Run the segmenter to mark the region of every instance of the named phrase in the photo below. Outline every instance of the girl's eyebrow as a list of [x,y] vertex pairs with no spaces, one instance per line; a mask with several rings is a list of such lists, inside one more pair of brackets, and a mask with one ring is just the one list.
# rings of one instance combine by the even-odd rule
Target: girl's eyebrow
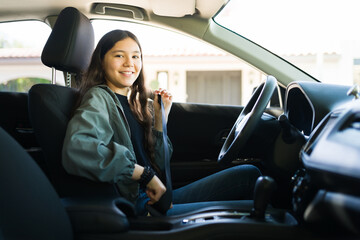
[[[111,52],[113,53],[120,52],[124,53],[128,51],[122,50],[115,50]],[[131,52],[133,53],[135,53],[139,54],[142,52],[136,50],[136,51]]]

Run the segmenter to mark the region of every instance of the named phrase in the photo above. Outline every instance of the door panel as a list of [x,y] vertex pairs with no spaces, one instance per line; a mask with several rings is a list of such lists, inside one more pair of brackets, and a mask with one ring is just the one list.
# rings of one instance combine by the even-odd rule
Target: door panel
[[202,104],[174,103],[169,116],[168,127],[168,134],[173,144],[174,150],[171,161],[172,175],[174,188],[178,187],[196,180],[222,169],[217,163],[217,158],[225,138],[228,134],[231,128],[235,122],[242,108],[237,106],[208,105]]

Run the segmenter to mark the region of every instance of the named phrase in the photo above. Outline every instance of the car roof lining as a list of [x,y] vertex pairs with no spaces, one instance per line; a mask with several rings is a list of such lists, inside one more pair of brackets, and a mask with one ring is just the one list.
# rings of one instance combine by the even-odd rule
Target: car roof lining
[[[183,17],[183,16],[196,14],[204,18],[210,18],[216,14],[229,0],[212,0],[210,5],[208,0],[148,0],[147,1],[141,0],[116,0],[111,2],[111,4],[135,7],[143,10],[147,15],[154,14],[159,16],[176,17]],[[73,1],[69,0],[60,1],[56,0],[32,0],[30,5],[24,5],[21,1],[3,0],[2,8],[0,10],[0,23],[3,19],[7,19],[11,18],[15,20],[32,19],[43,20],[50,16],[59,14],[61,10],[68,6],[71,6],[76,8],[89,18],[92,18],[92,11],[95,4],[109,4],[101,0],[94,1],[82,0]]]

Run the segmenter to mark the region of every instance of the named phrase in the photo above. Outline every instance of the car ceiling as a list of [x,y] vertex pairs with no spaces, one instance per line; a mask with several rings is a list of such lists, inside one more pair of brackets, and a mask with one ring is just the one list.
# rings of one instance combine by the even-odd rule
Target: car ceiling
[[63,1],[55,0],[6,0],[2,0],[0,11],[0,21],[5,21],[29,19],[45,20],[49,16],[56,15],[64,8],[70,6],[74,7],[78,9],[90,18],[96,18],[96,15],[93,10],[95,4],[99,3],[114,4],[128,5],[140,8],[150,16],[154,14],[158,16],[177,17],[182,17],[186,15],[196,14],[202,18],[210,18],[229,0],[146,0],[117,0],[109,1],[99,0],[95,1],[91,0],[61,0]]

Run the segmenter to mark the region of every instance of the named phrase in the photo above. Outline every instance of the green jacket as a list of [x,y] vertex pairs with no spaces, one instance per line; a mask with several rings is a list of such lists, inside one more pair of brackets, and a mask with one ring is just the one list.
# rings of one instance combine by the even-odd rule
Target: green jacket
[[[62,162],[65,169],[69,174],[80,176],[96,181],[115,183],[123,197],[133,202],[136,200],[139,190],[139,184],[135,181],[131,179],[136,161],[130,135],[130,129],[121,105],[115,94],[105,85],[101,85],[92,88],[85,94],[80,105],[69,122],[67,129],[62,152]],[[162,132],[153,130],[153,134],[155,143],[155,160],[161,170],[164,170],[164,157]],[[170,154],[172,153],[172,147],[168,138]]]

